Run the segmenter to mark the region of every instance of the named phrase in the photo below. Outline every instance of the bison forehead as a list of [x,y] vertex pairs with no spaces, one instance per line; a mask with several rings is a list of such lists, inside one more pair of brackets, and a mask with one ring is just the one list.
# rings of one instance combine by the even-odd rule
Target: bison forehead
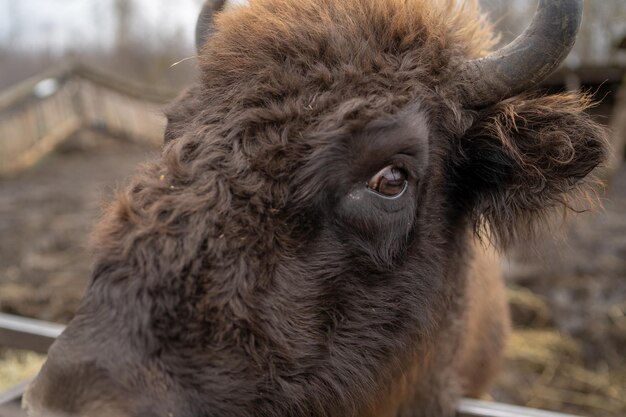
[[184,184],[183,191],[198,183],[225,184],[223,188],[249,206],[250,195],[259,199],[259,212],[278,207],[289,198],[295,175],[301,166],[346,133],[357,133],[373,121],[395,114],[416,98],[441,93],[448,72],[457,63],[479,55],[493,43],[491,33],[486,30],[475,1],[459,2],[452,0],[292,0],[255,0],[250,6],[234,8],[217,17],[217,30],[200,53],[201,82],[170,111],[169,137],[177,137],[175,145],[166,150],[166,170],[173,178],[173,185]]
[[[311,138],[322,131],[360,128],[373,120],[396,113],[414,99],[444,93],[447,76],[457,63],[482,54],[492,43],[492,33],[486,28],[475,1],[459,2],[451,0],[322,0],[256,0],[248,6],[229,9],[217,17],[217,30],[200,53],[201,83],[169,112],[172,119],[167,137],[186,137],[182,142],[211,142],[214,146],[191,146],[199,152],[211,153],[219,159],[238,159],[237,176],[241,177],[240,166],[249,164],[273,178],[293,172],[296,163],[318,146]],[[212,156],[203,159],[213,161]]]
[[300,105],[308,106],[313,96],[325,108],[338,102],[341,98],[386,93],[401,96],[410,95],[418,84],[434,87],[445,78],[450,67],[468,58],[482,55],[493,43],[493,38],[478,10],[476,1],[459,2],[451,0],[416,0],[408,2],[400,0],[298,0],[286,2],[279,0],[258,0],[245,7],[236,7],[218,17],[216,23],[217,30],[200,54],[204,90],[228,107],[264,105],[292,97],[301,97]]

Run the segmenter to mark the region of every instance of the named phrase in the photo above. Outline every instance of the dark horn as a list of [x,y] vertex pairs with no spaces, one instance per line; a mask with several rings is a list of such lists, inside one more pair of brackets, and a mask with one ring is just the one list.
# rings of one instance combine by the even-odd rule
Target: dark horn
[[222,10],[226,4],[226,0],[206,0],[203,6],[196,24],[196,47],[198,51],[200,51],[214,30],[213,22],[214,14]]
[[466,107],[477,108],[487,106],[518,94],[535,86],[551,74],[565,59],[573,47],[582,20],[583,8],[583,0],[540,0],[536,13],[530,26],[517,38],[507,46],[485,57],[464,63],[459,70],[457,78],[462,102]]

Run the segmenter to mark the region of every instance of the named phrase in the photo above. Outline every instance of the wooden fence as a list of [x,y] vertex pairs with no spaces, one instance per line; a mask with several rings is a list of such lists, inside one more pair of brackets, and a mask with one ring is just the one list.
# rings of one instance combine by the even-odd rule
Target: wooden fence
[[27,80],[0,94],[0,176],[9,175],[30,167],[57,146],[83,129],[94,129],[129,138],[134,141],[158,144],[162,142],[165,119],[162,113],[163,104],[175,96],[172,92],[131,82],[79,65],[66,65],[49,71]]
[[609,177],[626,161],[626,79],[621,87],[617,97],[614,113],[611,124],[611,129],[613,136],[613,148],[608,165]]

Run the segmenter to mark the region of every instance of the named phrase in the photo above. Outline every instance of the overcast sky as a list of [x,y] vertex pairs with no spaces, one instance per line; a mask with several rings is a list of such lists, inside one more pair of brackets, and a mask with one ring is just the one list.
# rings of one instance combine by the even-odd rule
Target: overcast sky
[[[111,44],[115,27],[112,11],[113,0],[0,0],[0,43],[10,43],[29,49],[50,49],[56,52],[66,48],[77,48],[94,45],[107,46]],[[180,30],[192,42],[195,21],[200,7],[201,0],[134,0],[135,9],[140,19],[136,31],[145,31],[148,38],[158,31],[173,32]],[[233,4],[245,2],[245,0],[233,0]]]
[[[115,29],[115,23],[112,11],[114,0],[0,0],[0,45],[9,43],[13,46],[29,49],[49,50],[55,52],[61,52],[65,49],[78,49],[95,46],[106,47],[112,45]],[[146,42],[159,40],[158,34],[169,35],[178,32],[188,40],[190,49],[193,48],[193,35],[195,23],[202,0],[132,0],[134,3],[137,23],[133,34],[143,36]],[[515,11],[525,10],[532,11],[537,0],[480,0],[485,5],[497,5],[493,19],[497,21],[508,16]],[[626,31],[626,24],[623,15],[611,16],[588,14],[586,21],[588,27],[594,30],[588,33],[593,34],[600,29],[613,30],[620,35]],[[603,32],[591,39],[590,55],[600,62],[616,56],[612,46],[615,40]],[[509,19],[509,27],[504,28],[505,34],[514,29],[512,33],[520,33],[513,26],[514,20]],[[596,0],[608,4],[626,2],[626,0]],[[247,0],[230,0],[231,4],[244,4]],[[518,25],[520,32],[527,22],[522,18],[522,24]],[[597,27],[592,25],[601,19],[603,24]],[[595,4],[590,2],[588,6],[599,6],[604,4]],[[577,55],[575,53],[570,58],[570,62]]]

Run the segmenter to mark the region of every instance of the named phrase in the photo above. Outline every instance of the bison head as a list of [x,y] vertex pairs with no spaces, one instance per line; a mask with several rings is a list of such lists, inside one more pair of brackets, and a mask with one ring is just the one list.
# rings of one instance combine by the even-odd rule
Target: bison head
[[[479,370],[488,363],[462,349],[468,344],[477,352],[501,340],[489,300],[469,295],[473,234],[483,234],[502,247],[523,236],[552,208],[584,189],[584,177],[606,157],[605,132],[584,113],[590,99],[577,93],[546,96],[520,95],[550,73],[569,51],[579,24],[582,0],[543,0],[532,26],[510,46],[488,55],[495,39],[473,1],[435,0],[255,0],[220,14],[214,25],[202,16],[199,27],[199,81],[168,110],[166,141],[161,157],[143,167],[109,207],[94,236],[95,264],[89,287],[76,317],[51,349],[48,361],[26,397],[33,414],[46,410],[93,416],[362,416],[379,410],[381,415],[449,416],[456,396],[467,392],[454,363],[460,356]],[[466,319],[473,304],[486,312],[481,318]],[[483,335],[482,343],[468,341],[474,333]]]

